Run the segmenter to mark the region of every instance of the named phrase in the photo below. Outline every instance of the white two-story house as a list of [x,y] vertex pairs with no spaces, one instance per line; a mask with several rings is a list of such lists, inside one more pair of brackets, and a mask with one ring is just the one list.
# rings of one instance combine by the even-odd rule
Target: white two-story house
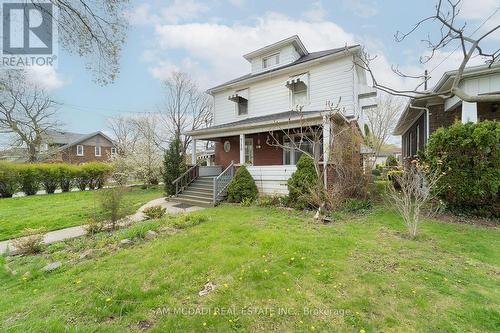
[[[298,126],[305,118],[309,124],[321,126],[323,130],[323,138],[330,138],[330,125],[325,121],[326,103],[330,101],[335,104],[340,100],[341,118],[348,122],[357,122],[358,127],[363,128],[363,110],[374,105],[375,90],[367,86],[365,72],[354,64],[357,54],[362,51],[359,45],[346,46],[317,52],[309,52],[298,36],[293,36],[249,53],[243,56],[249,63],[250,73],[214,87],[206,91],[213,97],[214,109],[214,124],[210,127],[186,133],[195,141],[208,140],[215,142],[215,165],[220,168],[215,173],[219,173],[231,165],[241,165],[245,164],[256,181],[260,193],[287,193],[287,180],[296,169],[295,165],[301,153],[293,149],[284,149],[269,143],[269,132]],[[196,163],[196,152],[193,148],[192,163]],[[328,143],[324,142],[321,146],[326,149]]]

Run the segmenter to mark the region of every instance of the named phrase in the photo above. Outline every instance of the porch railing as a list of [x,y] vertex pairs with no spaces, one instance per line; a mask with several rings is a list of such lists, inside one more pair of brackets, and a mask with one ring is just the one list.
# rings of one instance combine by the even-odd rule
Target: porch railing
[[199,177],[199,164],[196,164],[191,167],[180,176],[172,182],[173,186],[174,184],[176,188],[175,194],[176,196],[181,192],[192,182],[197,178]]
[[234,175],[234,160],[229,165],[221,174],[214,178],[213,195],[213,205],[217,204],[227,192],[227,188],[230,182]]

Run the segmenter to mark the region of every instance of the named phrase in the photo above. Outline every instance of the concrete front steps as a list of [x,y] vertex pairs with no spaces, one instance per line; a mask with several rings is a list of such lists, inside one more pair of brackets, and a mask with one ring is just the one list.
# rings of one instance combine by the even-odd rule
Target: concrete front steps
[[171,198],[171,201],[197,206],[204,207],[213,207],[213,179],[216,177],[199,177],[190,184],[187,189],[182,192],[178,196]]

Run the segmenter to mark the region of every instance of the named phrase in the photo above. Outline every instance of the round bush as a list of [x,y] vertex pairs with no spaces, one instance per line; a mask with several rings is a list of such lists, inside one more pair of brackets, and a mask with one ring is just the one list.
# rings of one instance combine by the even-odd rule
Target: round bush
[[458,122],[446,129],[441,128],[432,134],[425,151],[421,156],[422,160],[428,164],[431,172],[438,172],[442,174],[438,185],[439,195],[451,209],[486,216],[500,216],[499,192],[500,180],[500,123],[496,121],[484,121],[476,124],[470,123],[462,124]]
[[112,169],[110,165],[104,163],[96,162],[90,162],[82,165],[82,170],[88,185],[89,189],[94,189],[98,188],[99,189],[103,187],[110,174]]
[[14,193],[18,190],[19,186],[18,177],[18,167],[12,163],[6,162],[0,162],[0,197],[12,197]]
[[245,166],[240,166],[237,170],[235,174],[228,187],[228,193],[227,197],[229,202],[235,202],[239,203],[245,200],[255,200],[257,196],[258,192],[257,187],[253,178]]
[[314,161],[308,156],[302,153],[302,155],[297,163],[297,169],[288,181],[289,199],[292,206],[298,209],[303,209],[312,207],[310,190],[317,184],[318,178],[314,165]]
[[386,166],[389,167],[397,167],[398,165],[398,161],[394,155],[389,155],[386,160]]

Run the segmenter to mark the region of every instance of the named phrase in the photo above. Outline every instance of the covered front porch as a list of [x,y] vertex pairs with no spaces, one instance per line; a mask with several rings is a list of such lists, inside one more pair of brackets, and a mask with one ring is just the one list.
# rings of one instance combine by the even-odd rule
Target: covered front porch
[[[199,142],[207,140],[214,143],[214,161],[215,166],[211,167],[214,172],[221,172],[231,165],[237,166],[245,165],[255,181],[260,193],[265,194],[288,194],[287,181],[295,171],[297,162],[304,150],[324,162],[328,162],[328,150],[331,134],[331,114],[327,112],[302,112],[290,111],[285,113],[253,118],[247,118],[237,122],[212,127],[187,133],[193,137],[193,142],[191,154],[191,161],[194,166],[198,155],[196,148]],[[314,127],[318,140],[304,140],[304,135],[308,135],[304,128],[310,129]],[[347,120],[341,115],[336,115],[344,121]],[[200,172],[204,172],[205,167],[200,167]]]

